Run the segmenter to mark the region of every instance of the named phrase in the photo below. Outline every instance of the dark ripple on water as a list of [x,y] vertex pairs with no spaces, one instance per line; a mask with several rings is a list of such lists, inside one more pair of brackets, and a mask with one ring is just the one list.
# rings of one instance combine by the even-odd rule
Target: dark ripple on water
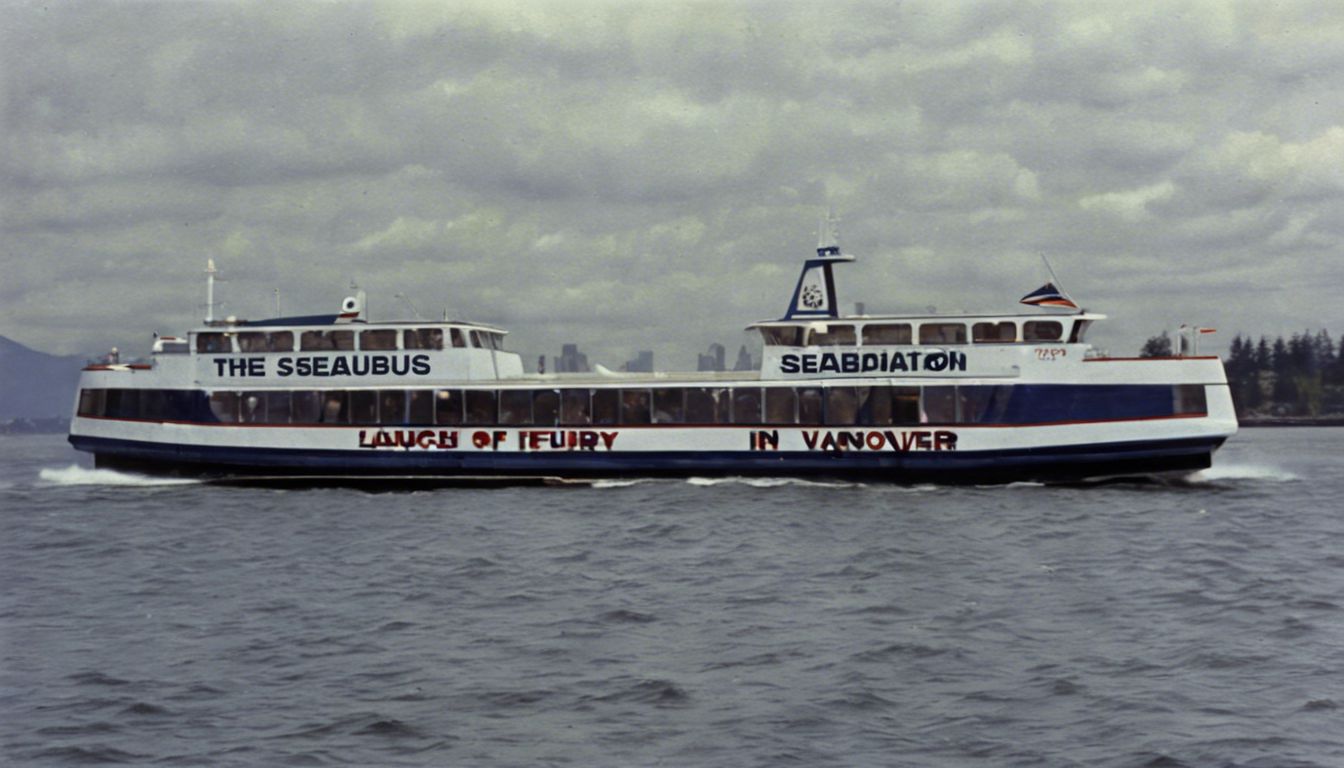
[[508,489],[376,494],[331,490],[285,492],[154,484],[79,468],[58,440],[0,438],[0,763],[27,765],[672,765],[1319,766],[1344,765],[1344,740],[1338,734],[1344,558],[1334,545],[1344,532],[1335,501],[1344,489],[1344,431],[1265,431],[1244,433],[1224,450],[1218,469],[1190,482],[1163,486],[948,488],[739,480],[612,483],[590,490]]

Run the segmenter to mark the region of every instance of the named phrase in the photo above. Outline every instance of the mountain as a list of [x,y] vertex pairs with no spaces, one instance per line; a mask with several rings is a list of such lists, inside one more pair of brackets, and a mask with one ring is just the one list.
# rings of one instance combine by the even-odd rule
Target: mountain
[[0,336],[0,421],[19,419],[39,419],[53,417],[68,417],[71,413],[79,372],[85,363],[84,356],[55,356],[33,350],[4,336]]

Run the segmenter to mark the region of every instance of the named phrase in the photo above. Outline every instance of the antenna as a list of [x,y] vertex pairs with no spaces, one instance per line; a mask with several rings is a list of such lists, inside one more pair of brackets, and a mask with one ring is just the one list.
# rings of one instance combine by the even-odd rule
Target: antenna
[[405,302],[411,310],[416,319],[422,319],[421,315],[409,297],[405,294],[400,292],[395,294],[395,298],[399,298]]
[[214,298],[214,284],[217,271],[213,258],[208,258],[205,272],[207,277],[207,291],[206,314],[205,322],[209,324],[213,322],[214,309],[215,305]]
[[1061,282],[1053,270],[1052,266],[1043,252],[1040,252],[1040,256],[1056,288],[1062,293],[1067,293],[1064,288]]
[[280,290],[278,286],[273,289],[275,301],[275,313],[276,317],[280,317],[281,313]]

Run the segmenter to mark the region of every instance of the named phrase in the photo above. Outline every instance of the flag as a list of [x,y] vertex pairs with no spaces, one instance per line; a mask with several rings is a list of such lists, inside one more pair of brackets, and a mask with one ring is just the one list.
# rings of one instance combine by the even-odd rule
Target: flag
[[1060,307],[1078,309],[1077,305],[1050,282],[1021,298],[1020,303],[1038,306]]

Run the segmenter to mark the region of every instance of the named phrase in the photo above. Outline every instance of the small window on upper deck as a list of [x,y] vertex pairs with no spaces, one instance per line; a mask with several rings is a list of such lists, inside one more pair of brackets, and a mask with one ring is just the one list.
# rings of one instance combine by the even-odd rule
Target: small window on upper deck
[[462,330],[458,328],[451,328],[450,331],[452,346],[456,348],[462,348],[467,346]]
[[1001,322],[979,322],[974,324],[972,328],[972,338],[975,343],[1016,342],[1016,325],[1010,321]]
[[1037,321],[1027,321],[1023,326],[1024,341],[1059,341],[1063,335],[1063,326],[1061,322],[1050,320],[1039,320]]
[[395,350],[397,341],[397,331],[393,329],[380,329],[376,330],[365,330],[360,333],[360,350],[372,350],[376,351]]
[[949,344],[966,344],[966,327],[964,323],[925,323],[920,325],[920,344],[944,345]]
[[759,327],[765,346],[802,346],[801,340],[803,328],[790,326],[788,327]]
[[863,327],[863,345],[909,345],[912,341],[912,332],[911,325],[907,323],[897,324],[868,324]]
[[404,330],[403,347],[408,349],[442,350],[444,346],[443,330],[439,328],[420,328]]
[[304,351],[346,351],[354,349],[354,332],[349,330],[323,331],[315,330],[302,332],[300,343],[300,349]]
[[830,324],[825,330],[809,329],[807,346],[814,346],[855,345],[856,341],[854,326]]
[[267,334],[263,332],[241,332],[237,336],[239,351],[246,353],[259,352],[267,352]]
[[279,331],[267,333],[267,351],[274,352],[288,352],[294,350],[294,335],[292,331]]
[[196,337],[196,349],[198,353],[215,353],[232,352],[232,346],[227,334],[215,332],[206,332],[204,333],[198,333]]

